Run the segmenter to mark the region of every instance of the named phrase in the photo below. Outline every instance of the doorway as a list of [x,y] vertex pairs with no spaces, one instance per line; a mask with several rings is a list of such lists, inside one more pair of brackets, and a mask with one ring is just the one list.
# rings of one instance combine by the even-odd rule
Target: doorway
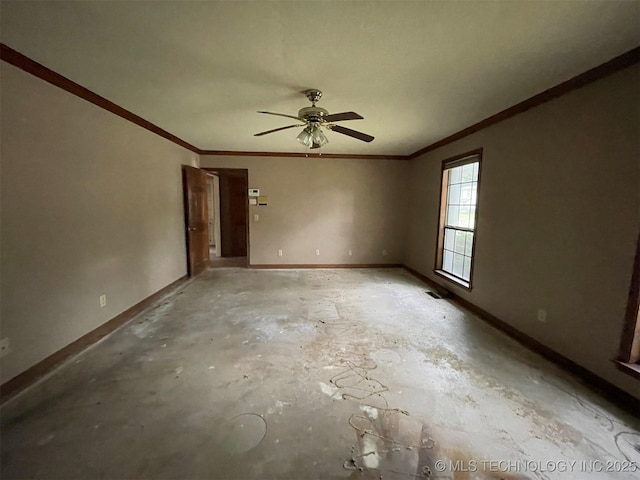
[[[212,268],[227,267],[247,267],[249,263],[248,180],[248,169],[212,168],[203,168],[211,177],[211,186],[209,191],[213,197],[208,201],[214,209],[209,216],[210,230],[214,235],[213,242],[210,246],[210,264]],[[219,233],[219,238],[214,237]]]
[[207,173],[207,192],[208,214],[209,247],[210,255],[210,261],[212,262],[221,257],[221,253],[220,248],[221,244],[220,225],[220,203],[219,180],[218,176],[211,173]]

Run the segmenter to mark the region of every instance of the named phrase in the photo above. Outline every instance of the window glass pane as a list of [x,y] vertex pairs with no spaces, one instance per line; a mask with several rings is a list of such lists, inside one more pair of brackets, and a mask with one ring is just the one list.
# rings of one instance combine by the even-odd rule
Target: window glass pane
[[461,206],[460,208],[459,206],[458,223],[457,227],[458,226],[464,228],[468,228],[469,226],[469,212],[472,207],[466,206]]
[[468,205],[472,203],[474,184],[472,183],[464,183],[459,186],[460,204]]
[[476,181],[478,180],[479,164],[479,162],[475,162],[474,164],[473,162],[473,180]]
[[443,253],[443,267],[442,265],[443,270],[447,271],[448,272],[452,272],[453,258],[453,253],[449,251],[445,250]]
[[473,205],[476,205],[477,201],[477,182],[474,182],[470,185],[472,185],[471,194],[471,199],[470,203]]
[[474,174],[473,176],[474,168],[474,164],[468,164],[461,167],[462,169],[461,177],[461,181],[465,182],[469,182],[474,180]]
[[473,232],[466,232],[465,250],[464,253],[465,255],[470,257],[472,256],[473,238]]
[[464,260],[464,256],[459,254],[454,254],[453,265],[453,270],[450,272],[459,277],[463,277]]
[[448,204],[461,204],[460,199],[461,187],[460,183],[455,185],[451,185],[449,188],[449,193]]
[[467,227],[473,229],[475,228],[475,217],[476,207],[474,206],[470,206],[472,207],[468,207],[468,211],[464,213],[467,215],[467,219],[468,223],[467,222]]
[[455,234],[455,242],[454,251],[457,253],[464,253],[465,249],[465,247],[466,233],[461,231],[456,231]]
[[454,237],[455,239],[454,231],[449,229],[445,229],[444,244],[444,248],[448,250],[453,250],[454,248]]
[[459,207],[457,206],[449,206],[448,209],[446,221],[446,224],[452,226],[459,226]]
[[464,259],[463,273],[462,278],[468,281],[470,279],[471,259],[470,257],[465,256]]
[[458,183],[460,182],[461,174],[462,167],[457,167],[449,169],[449,185],[453,184]]

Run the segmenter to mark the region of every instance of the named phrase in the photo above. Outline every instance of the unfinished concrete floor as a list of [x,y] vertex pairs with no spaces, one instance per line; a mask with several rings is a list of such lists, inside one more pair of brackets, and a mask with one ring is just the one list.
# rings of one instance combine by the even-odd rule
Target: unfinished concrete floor
[[2,478],[65,479],[311,479],[560,478],[639,478],[631,461],[639,462],[639,422],[588,390],[576,380],[449,301],[430,298],[425,286],[401,269],[263,271],[239,269],[210,270],[56,372],[2,407]]

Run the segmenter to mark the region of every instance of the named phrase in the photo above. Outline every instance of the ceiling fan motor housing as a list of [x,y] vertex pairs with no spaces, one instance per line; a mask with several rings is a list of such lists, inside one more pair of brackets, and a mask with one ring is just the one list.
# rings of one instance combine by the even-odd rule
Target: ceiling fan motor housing
[[330,113],[325,109],[320,107],[312,106],[310,107],[305,107],[299,110],[298,115],[299,118],[303,119],[307,122],[318,123],[322,122],[323,117]]

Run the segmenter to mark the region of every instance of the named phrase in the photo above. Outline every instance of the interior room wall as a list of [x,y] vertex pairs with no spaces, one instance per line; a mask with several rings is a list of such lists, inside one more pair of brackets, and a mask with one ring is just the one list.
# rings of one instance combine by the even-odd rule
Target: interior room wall
[[[235,168],[248,168],[249,188],[259,188],[261,195],[268,197],[268,206],[250,206],[250,261],[252,265],[303,264],[389,264],[402,262],[405,238],[407,197],[406,188],[409,166],[407,161],[359,159],[223,156],[201,155],[202,167]],[[320,255],[316,255],[315,250],[320,249]],[[283,256],[277,256],[281,248]]]
[[[1,379],[3,383],[186,274],[185,244],[181,176],[181,164],[198,165],[197,155],[117,116],[1,61],[2,85],[1,134],[1,246],[1,314],[0,337],[9,339],[11,352],[2,358]],[[99,296],[107,296],[107,306],[99,307]]]
[[[617,370],[612,361],[618,352],[640,220],[640,83],[638,65],[621,71],[413,160],[410,166],[411,213],[408,228],[405,264],[587,369],[636,396],[640,396],[637,381]],[[437,230],[441,161],[480,147],[484,149],[480,190],[473,286],[472,292],[457,287],[433,274]],[[547,312],[546,323],[539,322],[537,313],[540,308]]]

